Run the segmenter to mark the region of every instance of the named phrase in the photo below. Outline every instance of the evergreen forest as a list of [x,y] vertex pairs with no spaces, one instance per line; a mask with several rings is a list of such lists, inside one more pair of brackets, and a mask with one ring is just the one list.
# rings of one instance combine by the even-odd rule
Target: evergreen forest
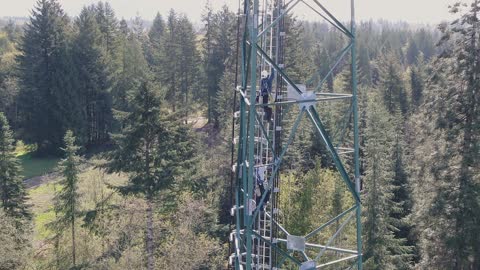
[[[234,99],[240,58],[237,11],[225,6],[216,10],[208,4],[202,8],[201,24],[196,24],[184,14],[175,10],[149,18],[124,19],[116,15],[113,5],[103,1],[83,7],[77,16],[67,15],[60,0],[37,0],[26,20],[0,18],[0,269],[229,269],[232,195],[232,127],[238,104]],[[480,0],[471,0],[448,7],[455,19],[436,25],[420,25],[382,20],[357,22],[357,70],[359,98],[363,263],[365,270],[480,270]],[[286,227],[299,234],[312,230],[315,222],[346,209],[351,202],[346,187],[335,184],[338,177],[316,133],[306,130],[299,133],[285,158],[280,179],[281,192],[279,202]],[[306,81],[315,72],[328,76],[322,91],[334,93],[349,89],[352,75],[348,63],[341,63],[328,75],[330,64],[347,43],[337,29],[324,22],[303,21],[290,14],[285,19],[285,71],[298,82]],[[340,136],[332,123],[345,112],[345,108],[332,103],[319,109],[330,134]],[[355,233],[353,227],[345,230],[339,241],[348,241]],[[285,117],[285,126],[292,126],[294,119]],[[305,119],[299,125],[312,125]]]

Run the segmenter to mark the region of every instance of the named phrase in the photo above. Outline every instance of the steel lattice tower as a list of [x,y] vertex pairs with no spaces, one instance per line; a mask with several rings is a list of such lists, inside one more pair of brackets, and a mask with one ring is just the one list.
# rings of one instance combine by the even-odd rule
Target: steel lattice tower
[[[303,270],[325,268],[350,262],[348,269],[362,269],[360,178],[357,91],[356,40],[354,0],[348,0],[351,7],[350,28],[343,24],[318,0],[250,0],[243,3],[242,27],[243,37],[241,44],[241,85],[236,87],[240,97],[239,111],[235,113],[238,124],[238,136],[234,141],[238,151],[234,171],[234,205],[231,211],[234,221],[235,228],[231,234],[232,252],[229,263],[236,269],[299,269]],[[282,225],[278,218],[278,195],[282,192],[279,188],[279,178],[282,162],[299,128],[300,121],[305,117],[309,120],[333,162],[335,169],[346,186],[354,202],[347,210],[332,218],[306,235],[291,235]],[[284,66],[284,42],[286,34],[284,27],[285,16],[299,4],[303,4],[312,10],[346,37],[348,42],[330,65],[330,71],[318,80],[318,84],[310,88],[293,82]],[[349,117],[353,131],[353,147],[342,147],[333,143],[330,135],[316,107],[317,102],[345,101],[349,103]],[[346,93],[321,92],[322,85],[340,64],[349,62],[351,74],[351,92]],[[259,87],[259,75],[262,70],[272,67],[275,71],[277,79],[271,93],[276,97],[267,104],[261,104],[257,98]],[[351,249],[334,246],[334,242],[348,223],[355,227],[356,249]],[[298,104],[299,111],[290,130],[282,126],[283,106]],[[259,197],[255,193],[255,172],[258,167],[266,167],[266,191]],[[327,243],[312,243],[312,237],[325,232],[325,228],[335,223],[341,224],[328,239]],[[262,109],[266,106],[273,108],[273,121],[263,120]],[[350,155],[352,172],[347,171],[345,159],[339,155]],[[329,258],[326,253],[335,253],[336,257]],[[256,197],[260,198],[259,205],[255,204]],[[267,204],[268,191],[271,197]]]

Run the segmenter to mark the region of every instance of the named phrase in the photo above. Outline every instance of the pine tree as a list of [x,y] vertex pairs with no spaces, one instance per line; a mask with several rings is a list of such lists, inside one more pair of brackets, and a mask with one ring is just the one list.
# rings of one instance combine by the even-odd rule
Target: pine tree
[[178,17],[172,8],[168,16],[166,27],[167,31],[163,40],[163,54],[161,57],[161,64],[164,68],[160,70],[161,74],[158,76],[163,79],[161,79],[162,84],[167,89],[165,98],[172,107],[172,109],[175,113],[177,106],[177,102],[179,98],[178,91],[179,86],[178,71],[180,68],[178,64],[178,60],[180,57],[180,49],[178,45],[177,37],[178,31]]
[[232,124],[232,114],[234,113],[232,110],[234,104],[233,103],[234,91],[235,87],[233,84],[232,77],[234,77],[234,74],[232,70],[226,70],[223,75],[221,79],[219,84],[220,90],[217,94],[215,102],[217,103],[217,109],[219,116],[218,118],[219,122],[219,128],[223,133],[225,138],[232,135],[230,135]]
[[203,17],[205,36],[203,42],[204,55],[203,57],[205,85],[207,92],[208,120],[216,127],[219,127],[219,113],[217,104],[215,98],[220,90],[219,84],[223,74],[230,64],[234,63],[233,51],[235,39],[234,33],[236,32],[235,27],[235,15],[224,5],[221,10],[215,13],[207,6],[207,12]]
[[422,53],[420,54],[417,60],[416,59],[417,64],[411,68],[410,73],[411,96],[412,105],[414,109],[421,105],[423,93],[425,86],[425,66]]
[[[112,95],[112,108],[116,113],[121,112],[130,111],[128,99],[131,92],[139,88],[140,84],[146,77],[150,73],[147,61],[144,54],[141,43],[129,29],[125,20],[121,20],[120,25],[118,67],[115,76],[115,81],[111,91]],[[116,125],[117,127],[115,131],[118,131],[118,126],[122,126],[116,119]]]
[[119,25],[119,29],[120,33],[123,37],[127,36],[130,32],[127,21],[126,20],[122,18],[122,20],[120,20]]
[[400,66],[393,53],[384,56],[380,65],[380,88],[383,92],[383,97],[384,103],[391,114],[395,113],[396,111],[400,111],[404,116],[407,112],[408,108],[408,101],[403,80]]
[[365,45],[361,44],[360,43],[358,50],[358,76],[359,84],[360,84],[364,86],[372,86],[373,82],[373,73],[371,63],[370,48]]
[[99,109],[99,112],[102,117],[99,120],[99,131],[100,137],[98,141],[101,143],[108,139],[108,133],[112,131],[114,122],[112,114],[113,102],[114,98],[113,93],[113,89],[116,85],[120,71],[122,67],[121,56],[122,49],[120,48],[122,39],[120,25],[115,15],[114,11],[108,2],[104,3],[100,2],[96,6],[92,6],[95,11],[97,24],[100,31],[99,35],[100,39],[99,47],[102,53],[102,57],[98,61],[103,67],[103,77],[101,87],[99,90],[99,100],[101,105]]
[[428,61],[432,59],[435,55],[436,54],[435,45],[435,41],[437,38],[433,36],[432,32],[424,28],[421,29],[421,30],[416,33],[415,32],[414,39],[417,46],[424,56],[425,60]]
[[1,245],[0,252],[0,270],[6,270],[27,269],[29,266],[31,255],[31,239],[32,231],[24,228],[26,224],[21,224],[24,226],[19,226],[19,220],[5,213],[1,207],[0,210],[0,241]]
[[129,184],[119,188],[122,194],[136,194],[143,195],[147,202],[146,215],[146,239],[147,269],[154,269],[154,254],[155,250],[153,220],[153,202],[160,192],[170,188],[178,176],[182,174],[182,170],[189,166],[189,160],[194,155],[188,126],[179,123],[173,114],[169,114],[165,107],[165,101],[160,98],[158,94],[159,90],[154,88],[150,82],[143,82],[130,101],[132,109],[124,119],[124,128],[122,133],[115,136],[114,139],[118,147],[109,154],[109,162],[107,166],[109,172],[125,172],[129,174]]
[[176,91],[180,92],[180,103],[182,104],[181,108],[185,117],[185,122],[188,118],[188,115],[195,92],[195,88],[198,88],[199,71],[198,67],[200,63],[199,55],[197,50],[196,37],[192,24],[185,15],[178,18],[178,32],[177,34],[180,57],[181,58],[177,59],[179,66],[178,74],[179,84]]
[[145,53],[146,54],[146,58],[151,68],[157,76],[157,80],[161,79],[158,75],[161,69],[161,62],[160,58],[163,50],[162,44],[162,40],[165,33],[166,29],[165,23],[162,16],[158,12],[153,21],[152,27],[150,29],[148,33],[148,48]]
[[133,20],[131,24],[131,32],[137,40],[141,41],[142,45],[144,42],[146,37],[145,34],[145,29],[143,19],[139,16],[137,15]]
[[205,75],[204,76],[204,85],[207,91],[206,95],[207,103],[207,117],[209,122],[213,122],[214,106],[213,94],[215,87],[215,82],[211,79],[213,79],[213,70],[215,67],[213,63],[214,32],[214,14],[210,2],[207,1],[204,12],[202,15],[203,29],[205,33],[204,37],[202,41],[203,53],[203,67]]
[[110,96],[107,91],[109,76],[108,67],[106,63],[107,53],[103,48],[104,44],[104,40],[100,26],[97,21],[97,10],[94,5],[89,7],[84,7],[75,23],[79,30],[79,32],[75,40],[74,54],[77,71],[79,89],[82,93],[86,115],[86,138],[88,144],[94,144],[105,141],[107,139],[111,124]]
[[77,218],[80,214],[79,206],[80,202],[80,194],[78,188],[78,183],[79,179],[78,177],[79,171],[80,157],[76,154],[79,149],[79,147],[75,145],[75,138],[72,131],[67,131],[64,138],[65,148],[61,149],[65,152],[65,158],[61,163],[59,168],[60,168],[63,177],[59,184],[62,188],[56,192],[54,200],[55,204],[56,219],[52,224],[55,229],[60,233],[70,226],[72,245],[72,263],[75,268],[76,264],[76,226]]
[[0,107],[0,111],[3,112],[9,121],[12,129],[17,128],[18,118],[18,94],[19,92],[18,77],[16,73],[17,69],[17,63],[15,59],[18,52],[16,48],[16,43],[13,41],[18,39],[19,31],[12,21],[10,21],[3,29],[4,32],[0,31]]
[[391,217],[395,220],[395,226],[397,230],[394,231],[395,238],[405,242],[405,245],[409,247],[407,251],[404,255],[409,259],[406,261],[399,260],[396,265],[397,269],[410,269],[411,264],[411,260],[416,251],[414,249],[416,246],[416,240],[413,232],[414,226],[410,220],[410,216],[412,212],[413,203],[412,198],[412,191],[409,174],[406,169],[405,152],[406,147],[404,141],[404,134],[402,131],[406,125],[400,124],[403,122],[400,116],[397,116],[395,121],[397,126],[396,131],[391,159],[393,160],[393,182],[392,180],[393,194],[392,200],[397,206],[397,210],[391,213]]
[[453,82],[446,75],[446,63],[442,64],[437,63],[436,75],[434,79],[435,83],[425,88],[423,105],[417,109],[415,114],[410,115],[409,124],[410,128],[406,129],[411,153],[411,159],[409,163],[412,181],[414,204],[411,219],[417,221],[415,231],[419,239],[418,243],[420,256],[417,267],[426,269],[430,268],[446,270],[453,269],[452,260],[445,260],[446,256],[451,256],[451,251],[444,240],[453,236],[455,232],[451,218],[447,215],[440,214],[447,205],[445,199],[438,194],[452,195],[452,177],[445,175],[445,170],[449,170],[450,166],[449,161],[453,158],[453,153],[445,153],[445,133],[441,130],[437,130],[438,126],[447,125],[448,121],[446,114],[446,108],[449,102],[445,89],[453,88]]
[[394,237],[399,221],[392,215],[399,212],[399,204],[393,201],[394,196],[393,175],[394,164],[390,156],[392,152],[394,144],[394,127],[392,119],[379,101],[379,97],[374,97],[369,100],[367,115],[367,128],[365,132],[365,147],[366,167],[365,178],[366,188],[364,234],[365,251],[364,256],[366,269],[402,269],[409,264],[410,258],[410,248],[404,244],[406,239]]
[[7,23],[3,28],[3,31],[6,32],[7,36],[10,41],[15,43],[17,42],[19,37],[20,37],[21,32],[21,28],[17,25],[16,24],[14,20],[10,19],[9,19]]
[[[318,73],[320,80],[324,79],[330,70],[330,65],[332,64],[330,58],[326,49],[319,46],[317,46],[315,52],[313,61]],[[334,91],[333,90],[333,76],[329,75],[326,80],[326,89],[330,92]]]
[[[114,11],[108,2],[104,3],[100,1],[96,6],[92,6],[92,9],[94,9],[96,14],[96,19],[101,35],[101,43],[102,47],[106,53],[111,58],[115,58],[118,48],[118,38],[119,32],[118,21],[115,15]],[[104,57],[108,60],[114,60],[107,57]]]
[[6,118],[3,113],[0,112],[0,188],[1,206],[4,210],[5,214],[13,218],[31,218],[31,214],[28,208],[27,201],[27,195],[20,173],[20,167],[19,162],[15,154],[15,147],[13,143],[13,136],[11,132]]
[[479,110],[480,98],[479,91],[480,65],[478,59],[480,55],[480,43],[478,38],[480,34],[479,23],[480,1],[476,0],[465,10],[460,2],[452,6],[452,12],[460,17],[453,22],[451,26],[442,25],[442,45],[446,48],[436,65],[441,73],[434,80],[436,93],[432,91],[431,95],[435,97],[430,105],[436,113],[434,121],[435,127],[431,134],[435,135],[442,148],[435,149],[434,154],[436,158],[428,164],[436,182],[431,215],[442,221],[434,224],[432,230],[443,237],[437,245],[444,248],[439,250],[440,257],[447,256],[451,258],[448,263],[442,262],[428,250],[426,256],[433,256],[433,265],[441,265],[441,269],[480,269],[480,227],[478,223],[480,216],[477,210],[480,206],[479,199],[480,190],[478,165],[480,161],[478,142],[480,138],[480,115]]
[[406,54],[407,65],[414,65],[417,63],[417,59],[419,56],[420,51],[419,50],[414,39],[411,39],[409,42]]
[[20,109],[22,113],[22,135],[28,141],[38,144],[39,152],[49,153],[56,152],[62,143],[62,136],[67,128],[78,130],[81,126],[82,106],[78,103],[80,99],[75,90],[73,77],[74,69],[69,50],[69,32],[73,32],[69,28],[69,19],[56,0],[38,0],[31,17],[25,28],[25,33],[21,41],[20,48],[21,53],[18,58],[20,71],[20,77],[22,86]]
[[153,20],[153,24],[148,33],[149,39],[152,44],[156,49],[160,45],[161,39],[165,32],[165,23],[162,16],[158,12]]
[[[290,78],[295,82],[299,83],[304,80],[305,80],[308,75],[306,74],[308,69],[305,66],[306,62],[302,61],[304,51],[300,48],[299,44],[301,44],[301,37],[304,32],[303,24],[290,15],[286,15],[284,20],[285,24],[285,30],[287,34],[285,38],[285,69]],[[328,44],[327,46],[327,51],[330,55],[331,51],[328,50]]]

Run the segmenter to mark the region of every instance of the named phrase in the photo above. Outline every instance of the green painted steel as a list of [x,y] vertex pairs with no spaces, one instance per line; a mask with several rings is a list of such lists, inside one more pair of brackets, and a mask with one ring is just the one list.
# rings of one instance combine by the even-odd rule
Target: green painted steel
[[[327,78],[332,74],[334,70],[338,65],[348,51],[351,50],[352,43],[349,43],[345,48],[341,50],[339,54],[335,57],[336,61],[334,65],[332,66],[330,70],[324,77],[317,86],[315,90],[318,91],[322,88],[321,87]],[[321,76],[319,72],[316,72],[311,78],[306,81],[306,83],[307,85],[312,83],[317,76]]]
[[[344,25],[317,0],[311,0],[321,11],[315,10],[312,5],[307,4],[308,0],[291,0],[289,6],[284,6],[284,0],[243,0],[243,39],[241,47],[241,86],[236,91],[240,91],[237,157],[235,175],[235,205],[232,209],[235,221],[235,230],[233,234],[233,269],[279,269],[287,263],[298,267],[310,260],[308,256],[315,251],[309,250],[307,255],[307,248],[314,247],[322,249],[314,258],[316,266],[334,264],[346,260],[352,261],[361,270],[362,266],[361,213],[359,156],[358,115],[355,18],[354,0],[350,0],[351,8],[351,19],[350,30]],[[305,115],[309,118],[331,157],[337,170],[356,204],[305,235],[296,237],[305,241],[304,246],[296,251],[286,249],[288,241],[276,234],[291,235],[275,218],[276,214],[275,203],[267,202],[267,191],[257,198],[255,194],[256,182],[254,166],[258,160],[266,160],[261,166],[271,166],[266,177],[266,190],[271,193],[271,202],[277,199],[274,189],[279,176],[282,162],[298,130],[302,129],[300,124]],[[314,88],[315,98],[303,96],[299,86],[290,79],[287,70],[283,70],[284,64],[279,56],[282,30],[281,25],[287,13],[294,10],[298,3],[304,3],[348,38],[347,46],[340,51],[329,71]],[[340,141],[335,145],[313,103],[335,101],[350,102],[340,127]],[[345,62],[349,51],[351,59],[352,93],[318,93],[326,80],[340,64]],[[282,144],[276,134],[278,126],[282,131],[281,116],[276,113],[284,110],[275,110],[274,122],[263,120],[257,111],[266,107],[281,108],[298,103],[299,110],[286,142]],[[280,78],[276,83],[275,101],[267,104],[257,104],[258,76],[262,69],[269,64]],[[354,176],[350,176],[337,149],[343,141],[351,115],[353,115],[353,146]],[[334,247],[329,247],[350,221],[355,218],[357,250]],[[324,229],[343,219],[342,224],[328,239],[327,244],[307,242],[316,239],[315,235],[326,232]],[[292,87],[300,96],[294,100],[276,97],[286,95],[284,83]],[[352,256],[339,260],[324,254],[335,249],[335,254],[345,252]],[[267,223],[271,234],[262,234],[258,227]],[[272,13],[268,13],[265,3],[273,3]],[[271,208],[269,215],[263,213],[264,205]],[[317,72],[307,84],[321,75]],[[277,47],[273,47],[273,36]],[[263,255],[263,263],[258,259]],[[271,16],[265,19],[260,16]],[[256,140],[257,133],[261,138]],[[260,157],[255,154],[260,152]]]
[[[332,14],[317,0],[313,0],[327,15],[329,17],[334,21],[336,25],[334,25],[336,28],[340,28],[346,35],[352,39],[354,39],[355,38],[353,34]],[[353,5],[353,1],[355,0],[351,0]],[[353,17],[352,18],[353,20]]]
[[[246,262],[247,270],[252,264],[252,244],[253,229],[251,225],[252,221],[249,213],[250,211],[251,201],[255,199],[253,198],[254,176],[254,169],[255,160],[254,156],[255,150],[255,106],[250,106],[249,108],[248,150],[248,176],[243,180],[247,180],[246,191],[244,191],[246,195],[246,202],[244,210],[247,213],[245,223],[247,225],[245,229],[246,241]],[[257,62],[257,46],[251,46],[250,59],[250,104],[254,104],[256,98],[257,74],[257,70],[256,66]],[[259,0],[253,0],[253,12],[252,16],[253,20],[249,24],[250,36],[250,40],[253,45],[257,43],[258,26]]]
[[[356,35],[355,12],[355,0],[351,0],[351,22],[352,44],[353,44],[351,52],[352,58],[351,64],[352,82],[352,93],[353,97],[352,102],[354,125],[354,163],[355,186],[357,194],[360,194],[360,173],[359,150],[359,129],[358,124],[359,120],[358,115],[358,104],[357,81],[356,53]],[[356,218],[357,226],[357,248],[358,252],[357,266],[358,270],[362,270],[362,240],[361,207],[361,203],[359,200],[357,203]]]
[[306,240],[307,239],[318,233],[325,228],[334,222],[340,219],[344,216],[357,208],[357,205],[355,205],[335,217],[327,222],[321,225],[321,226],[305,236]]
[[265,58],[267,62],[271,64],[275,69],[289,85],[291,85],[298,93],[302,93],[300,89],[297,86],[282,70],[268,55],[268,54],[261,49],[257,44],[256,46],[252,46],[252,47],[256,47],[259,53]]
[[[302,117],[305,110],[301,110],[301,111],[296,120],[292,129],[292,131],[286,144],[283,148],[281,153],[278,158],[276,162],[275,160],[276,165],[269,180],[269,185],[270,187],[273,182],[273,180],[277,174],[280,167],[280,164],[284,156],[292,142],[297,129],[300,123],[301,117]],[[253,213],[253,219],[255,219],[258,214],[259,210],[263,205],[265,201],[266,196],[266,192],[261,197],[259,206]]]
[[315,89],[315,91],[319,91],[321,88],[323,84],[333,72],[336,67],[337,67],[348,51],[349,49],[353,48],[354,43],[352,42],[343,50],[340,53],[335,63],[325,77],[320,82]]
[[273,243],[269,240],[263,238],[262,236],[255,232],[252,234],[263,241],[270,243],[270,245],[280,253],[280,254],[294,263],[298,265],[302,264],[301,263],[300,261],[293,257],[289,254],[283,250],[277,247],[277,245]]
[[343,180],[347,185],[352,194],[356,200],[356,202],[360,202],[360,197],[352,183],[337,152],[330,139],[327,132],[324,127],[316,110],[312,105],[308,111],[308,113],[313,124],[317,129],[333,159],[334,162]]

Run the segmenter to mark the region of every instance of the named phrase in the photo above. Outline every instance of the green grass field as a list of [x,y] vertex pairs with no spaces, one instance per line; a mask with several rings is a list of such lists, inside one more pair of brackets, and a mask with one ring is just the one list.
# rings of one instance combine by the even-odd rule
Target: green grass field
[[[45,178],[39,179],[28,190],[29,203],[34,216],[34,234],[33,232],[34,246],[37,248],[44,246],[46,240],[53,235],[47,225],[55,220],[54,203],[55,190],[58,191],[62,188],[58,183],[61,177],[58,175],[51,175]],[[81,207],[83,209],[91,209],[95,207],[95,203],[90,199],[96,196],[100,189],[108,193],[113,192],[106,187],[103,181],[116,185],[124,183],[126,180],[125,176],[104,174],[101,170],[88,165],[83,168],[79,174],[79,191],[83,196]],[[57,157],[35,157],[36,146],[30,145],[26,145],[20,141],[16,144],[16,154],[20,162],[24,179],[28,179],[37,176],[41,176],[55,171],[60,159]],[[94,163],[99,162],[92,159],[90,161]]]
[[20,140],[17,144],[16,149],[17,157],[19,158],[22,169],[22,175],[24,179],[28,179],[36,176],[40,176],[55,170],[55,168],[60,160],[60,158],[54,157],[36,157],[32,154],[35,150],[35,147],[31,145],[25,145]]
[[[32,206],[32,211],[34,214],[34,222],[35,226],[34,235],[34,240],[38,241],[49,237],[50,232],[46,227],[47,224],[54,220],[55,216],[53,209],[54,186],[55,182],[50,182],[31,189],[29,191],[29,201]],[[60,187],[56,187],[57,189]]]
[[58,158],[49,158],[51,157],[43,158],[39,158],[33,157],[31,153],[29,153],[19,156],[18,156],[20,160],[22,168],[22,174],[25,179],[31,178],[31,177],[43,175],[50,172],[54,171],[54,170],[58,163],[60,159]]
[[[53,178],[48,181],[37,186],[28,189],[29,203],[32,207],[31,209],[34,215],[34,224],[35,224],[33,237],[35,242],[35,246],[40,246],[46,239],[50,237],[52,233],[46,226],[55,219],[54,206],[53,200],[55,195],[55,190],[58,191],[62,188],[58,183],[60,176],[53,176]],[[121,185],[125,183],[127,179],[124,175],[112,174],[104,174],[101,170],[88,167],[79,174],[78,190],[82,195],[81,206],[81,210],[92,209],[95,207],[95,203],[93,202],[92,198],[96,196],[100,196],[99,193],[102,189],[107,194],[113,191],[107,188],[103,182],[115,185]]]

